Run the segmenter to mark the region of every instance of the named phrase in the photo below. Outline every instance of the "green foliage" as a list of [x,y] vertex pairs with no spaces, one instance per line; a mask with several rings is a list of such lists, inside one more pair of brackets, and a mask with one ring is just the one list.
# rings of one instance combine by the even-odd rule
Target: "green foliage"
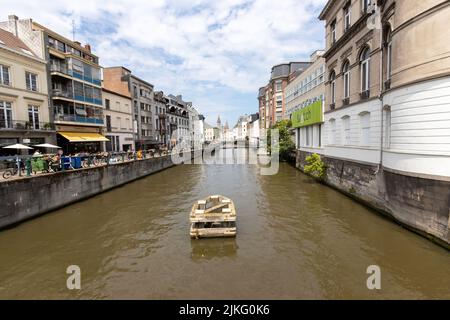
[[[291,137],[290,129],[292,126],[291,120],[282,120],[275,124],[271,129],[278,129],[279,133],[279,143],[277,147],[279,154],[282,159],[287,159],[292,151],[295,149],[295,145]],[[269,130],[268,135],[267,143],[268,145],[268,149],[271,151],[272,138],[271,134],[271,130]]]
[[323,180],[326,178],[326,167],[325,163],[321,159],[320,155],[316,154],[312,154],[312,155],[307,157],[306,159],[307,165],[305,165],[304,169],[305,173],[309,174],[318,179]]

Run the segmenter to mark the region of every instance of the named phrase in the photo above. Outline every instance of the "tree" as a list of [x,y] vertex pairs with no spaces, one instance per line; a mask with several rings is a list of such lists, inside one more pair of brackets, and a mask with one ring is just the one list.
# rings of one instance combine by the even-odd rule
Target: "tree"
[[[290,129],[292,126],[291,120],[281,120],[271,127],[272,131],[274,129],[278,130],[279,134],[279,142],[278,146],[279,154],[281,159],[288,159],[291,152],[295,149],[295,145],[291,138]],[[269,129],[267,142],[268,148],[271,152],[272,138],[271,131]]]

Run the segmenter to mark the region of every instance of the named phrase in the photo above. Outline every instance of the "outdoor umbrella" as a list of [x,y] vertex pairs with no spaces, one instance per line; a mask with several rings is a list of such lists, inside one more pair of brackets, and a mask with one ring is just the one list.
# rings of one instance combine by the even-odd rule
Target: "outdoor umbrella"
[[61,147],[46,143],[44,144],[35,145],[34,147],[48,148],[51,149],[60,149]]
[[[2,148],[4,149],[8,149],[25,150],[29,150],[33,149],[33,148],[26,146],[22,144],[16,144],[8,146]],[[17,155],[16,160],[17,166],[19,174],[19,176],[21,175],[20,164],[18,156]]]
[[33,148],[26,146],[22,144],[15,144],[13,145],[8,146],[2,148],[4,149],[12,149],[25,150],[29,150],[33,149]]

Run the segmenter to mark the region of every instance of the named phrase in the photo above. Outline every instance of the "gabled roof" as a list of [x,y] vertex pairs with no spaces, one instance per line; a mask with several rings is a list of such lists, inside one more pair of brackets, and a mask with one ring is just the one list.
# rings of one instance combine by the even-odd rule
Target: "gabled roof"
[[13,34],[3,29],[0,29],[0,47],[3,46],[19,53],[27,55],[34,58],[38,58],[28,46],[21,40]]

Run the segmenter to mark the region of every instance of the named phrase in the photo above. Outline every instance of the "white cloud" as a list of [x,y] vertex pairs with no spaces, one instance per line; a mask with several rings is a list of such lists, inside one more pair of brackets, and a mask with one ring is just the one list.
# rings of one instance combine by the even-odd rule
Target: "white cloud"
[[[218,1],[202,0],[112,0],[108,1],[90,0],[75,1],[71,0],[47,1],[13,0],[1,0],[2,12],[17,15],[22,18],[29,17],[70,38],[72,19],[76,20],[78,28],[77,35],[78,40],[91,43],[94,51],[99,55],[103,66],[116,65],[126,65],[160,89],[176,93],[182,91],[189,99],[205,103],[205,95],[209,92],[207,84],[212,81],[214,87],[222,87],[226,90],[233,90],[238,94],[256,95],[259,86],[263,85],[269,76],[271,66],[282,62],[307,59],[310,53],[323,45],[323,29],[316,16],[327,0],[285,0],[281,1],[265,0],[222,0]],[[201,82],[206,88],[199,88]]]

